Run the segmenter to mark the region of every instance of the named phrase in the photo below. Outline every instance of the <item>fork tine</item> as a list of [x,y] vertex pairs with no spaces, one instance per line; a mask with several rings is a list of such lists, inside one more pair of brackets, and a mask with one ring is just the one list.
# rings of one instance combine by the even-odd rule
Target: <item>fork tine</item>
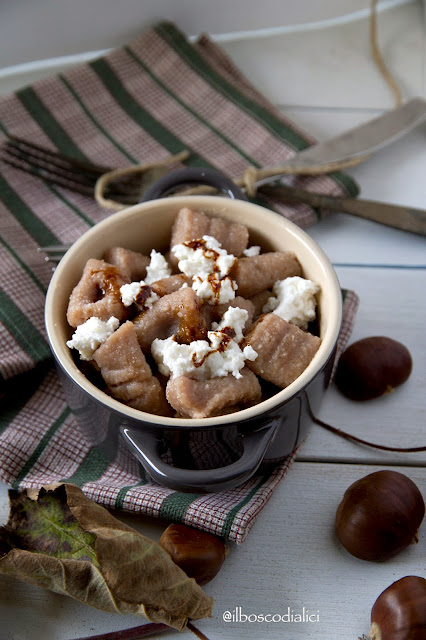
[[46,182],[57,185],[57,186],[69,189],[82,195],[93,196],[93,187],[74,182],[71,179],[56,177],[48,172],[46,172],[41,169],[33,167],[27,163],[23,165],[16,161],[6,158],[3,156],[1,161],[25,173],[30,174]]
[[[91,185],[74,181],[66,176],[54,175],[52,172],[43,170],[35,165],[33,166],[27,163],[22,164],[2,155],[1,159],[4,163],[18,170],[36,177],[47,183],[56,185],[60,187],[65,188],[82,195],[88,196],[93,198],[94,194],[94,186],[96,181]],[[106,196],[118,200],[124,204],[136,204],[140,198],[140,190],[114,188],[112,187],[106,191]]]
[[43,171],[42,169],[32,167],[27,163],[23,165],[17,162],[2,156],[2,161],[10,166],[14,167],[14,168],[29,174],[33,175],[38,178],[61,187],[67,188],[83,195],[93,196],[93,187],[85,186],[80,183],[77,183],[65,178],[56,177],[53,175]]
[[[14,168],[33,175],[42,180],[87,196],[93,197],[96,182],[101,174],[93,172],[90,176],[85,171],[76,167],[61,165],[54,164],[42,155],[35,154],[30,151],[25,151],[7,142],[2,147],[1,160]],[[134,183],[117,182],[107,190],[107,196],[117,198],[125,204],[134,204],[140,199],[140,184]]]
[[50,150],[50,149],[40,146],[34,143],[16,136],[8,135],[7,143],[18,148],[21,146],[34,151],[43,156],[46,156],[54,160],[56,164],[60,165],[62,163],[72,167],[101,175],[102,174],[111,171],[111,167],[85,162],[59,152]]
[[38,247],[37,252],[40,253],[44,253],[47,255],[43,258],[47,262],[55,262],[55,263],[59,262],[66,252],[72,245],[70,244],[60,244],[56,245],[51,245],[40,247]]
[[45,263],[46,262],[59,263],[59,262],[64,256],[65,252],[60,252],[56,254],[50,254],[44,258]]
[[[1,152],[0,159],[7,164],[15,168],[45,181],[81,194],[87,196],[93,197],[96,183],[100,176],[111,171],[110,167],[85,162],[38,145],[34,143],[16,136],[8,135],[7,139],[0,147]],[[105,196],[121,202],[126,205],[135,204],[140,200],[144,176],[132,175],[118,180],[108,186]]]
[[[63,167],[68,173],[70,171],[80,176],[90,176],[94,183],[102,175],[113,170],[108,166],[85,162],[64,154],[49,149],[15,136],[9,135],[7,140],[3,145],[11,154],[17,156],[18,152],[23,159],[29,157],[33,158],[33,164],[42,164],[50,169],[53,166],[58,169]],[[134,186],[138,185],[138,176],[131,176],[123,180],[119,180],[115,183],[125,190],[129,186]]]
[[[62,165],[54,164],[41,155],[35,154],[31,151],[24,151],[20,148],[6,143],[3,147],[3,151],[10,155],[15,159],[33,169],[38,169],[41,171],[71,180],[80,184],[91,186],[93,187],[96,181],[101,174],[93,174],[83,173],[81,170],[71,166],[67,167]],[[8,160],[3,156],[6,162]]]

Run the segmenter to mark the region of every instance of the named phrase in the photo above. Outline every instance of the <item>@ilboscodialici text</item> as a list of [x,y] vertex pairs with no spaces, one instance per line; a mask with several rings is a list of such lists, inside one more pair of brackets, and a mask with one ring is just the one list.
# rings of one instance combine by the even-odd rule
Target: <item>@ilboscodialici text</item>
[[224,622],[231,623],[252,623],[256,622],[273,623],[315,623],[320,621],[320,615],[319,610],[311,610],[306,607],[297,608],[285,607],[281,611],[271,612],[258,611],[256,612],[244,610],[240,605],[234,608],[223,612],[222,617]]

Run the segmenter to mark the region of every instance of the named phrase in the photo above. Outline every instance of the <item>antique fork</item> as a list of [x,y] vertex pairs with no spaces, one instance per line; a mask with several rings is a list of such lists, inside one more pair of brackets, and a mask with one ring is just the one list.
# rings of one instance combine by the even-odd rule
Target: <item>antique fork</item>
[[[415,98],[398,108],[325,142],[314,145],[297,154],[285,163],[292,169],[303,169],[315,163],[318,167],[371,152],[394,140],[426,118],[426,102],[419,98]],[[317,208],[324,208],[347,213],[418,234],[426,236],[426,212],[419,209],[353,198],[339,198],[300,190],[277,182],[283,175],[266,169],[267,176],[261,177],[261,169],[254,185],[266,195],[293,202],[302,202]],[[83,162],[46,149],[21,138],[10,136],[2,146],[0,158],[9,165],[54,184],[93,197],[95,186],[100,176],[111,171],[110,167]],[[114,180],[107,188],[103,196],[125,204],[134,204],[139,202],[145,189],[168,171],[168,167],[156,167],[136,176]],[[41,248],[47,255],[47,260],[58,261],[69,247],[62,245]]]
[[[17,169],[35,176],[47,182],[87,196],[94,197],[95,185],[101,176],[112,171],[111,167],[82,161],[38,145],[27,140],[14,136],[9,135],[7,139],[1,146],[0,159],[5,163]],[[136,204],[141,198],[144,191],[149,185],[168,171],[166,167],[157,167],[149,169],[143,173],[116,180],[107,187],[105,197],[113,199],[127,205]]]
[[[409,207],[355,198],[336,197],[310,192],[283,185],[265,187],[261,190],[267,195],[279,198],[284,201],[305,203],[315,208],[323,208],[338,212],[344,212],[392,227],[420,235],[426,236],[426,210],[416,209]],[[60,260],[71,245],[52,245],[39,248],[47,255],[46,260],[56,262]]]

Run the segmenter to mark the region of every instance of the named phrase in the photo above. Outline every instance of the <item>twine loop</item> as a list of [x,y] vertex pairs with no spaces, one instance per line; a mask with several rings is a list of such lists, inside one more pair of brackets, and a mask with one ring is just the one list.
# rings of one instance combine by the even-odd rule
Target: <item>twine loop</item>
[[189,150],[184,150],[179,153],[168,157],[160,161],[152,163],[133,165],[123,168],[115,169],[104,174],[97,180],[95,187],[94,196],[99,205],[110,210],[118,211],[127,207],[128,205],[118,201],[106,197],[105,194],[109,185],[120,179],[122,180],[134,176],[140,175],[142,179],[149,172],[182,162],[188,158],[190,154]]

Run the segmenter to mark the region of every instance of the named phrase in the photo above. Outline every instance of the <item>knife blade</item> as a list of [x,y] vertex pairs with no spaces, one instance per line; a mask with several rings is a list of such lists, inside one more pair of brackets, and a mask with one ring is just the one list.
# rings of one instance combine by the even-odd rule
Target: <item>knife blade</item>
[[292,202],[300,202],[308,204],[316,208],[324,208],[357,216],[388,226],[420,235],[426,236],[426,210],[400,205],[396,205],[357,198],[329,196],[282,185],[264,186],[260,190],[267,195]]
[[[426,117],[426,101],[418,97],[407,102],[403,105],[348,131],[330,140],[318,143],[296,154],[282,165],[293,170],[304,169],[314,166],[335,162],[370,153],[394,141],[408,131],[422,122]],[[277,173],[278,174],[261,179],[255,183],[257,187],[267,184],[285,176],[287,174]]]

